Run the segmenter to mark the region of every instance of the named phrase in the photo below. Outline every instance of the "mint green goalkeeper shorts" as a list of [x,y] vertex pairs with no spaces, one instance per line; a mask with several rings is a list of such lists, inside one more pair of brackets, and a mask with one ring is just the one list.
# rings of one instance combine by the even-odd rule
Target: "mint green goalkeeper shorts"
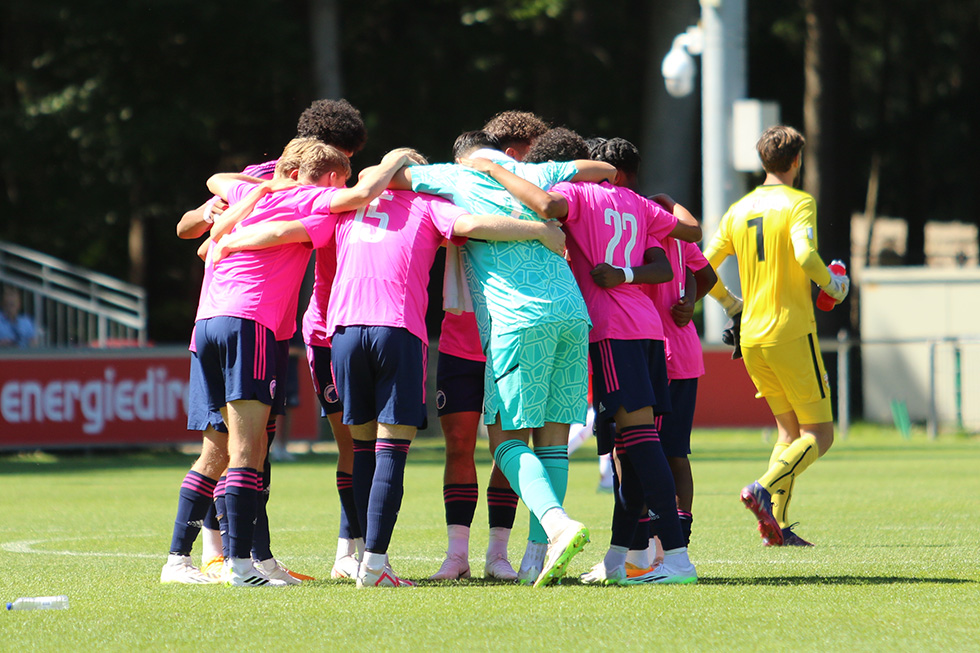
[[586,423],[588,407],[588,340],[589,324],[582,319],[541,324],[501,334],[491,333],[484,385],[484,422],[492,425],[499,414],[503,431],[542,427],[546,421],[563,424]]

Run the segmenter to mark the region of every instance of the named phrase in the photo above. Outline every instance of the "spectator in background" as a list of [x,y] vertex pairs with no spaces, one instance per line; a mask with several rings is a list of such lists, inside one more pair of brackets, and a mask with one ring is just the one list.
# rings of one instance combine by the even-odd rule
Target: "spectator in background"
[[3,292],[2,305],[2,312],[0,312],[0,347],[16,347],[23,348],[32,347],[37,344],[37,336],[35,326],[32,318],[22,312],[22,301],[19,291],[12,287],[6,287]]

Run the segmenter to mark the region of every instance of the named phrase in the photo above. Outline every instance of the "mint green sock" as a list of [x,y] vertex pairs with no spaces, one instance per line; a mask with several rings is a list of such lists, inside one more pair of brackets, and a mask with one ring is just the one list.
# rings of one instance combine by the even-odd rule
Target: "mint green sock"
[[[498,446],[494,454],[495,463],[509,481],[511,486],[538,521],[549,510],[561,506],[561,502],[557,497],[549,479],[549,475],[543,463],[528,446],[519,440],[508,440]],[[567,484],[567,455],[566,457],[566,486]],[[546,535],[542,541],[547,541]]]
[[[535,447],[534,453],[539,459],[547,474],[554,493],[558,501],[563,504],[567,488],[569,464],[568,459],[568,445],[557,445],[553,446]],[[532,512],[529,518],[529,531],[528,540],[535,542],[548,542],[547,536],[537,517]]]

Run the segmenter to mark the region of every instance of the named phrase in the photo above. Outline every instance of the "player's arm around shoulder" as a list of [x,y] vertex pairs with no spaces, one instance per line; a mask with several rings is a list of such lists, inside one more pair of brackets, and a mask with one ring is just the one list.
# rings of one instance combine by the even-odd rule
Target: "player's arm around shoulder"
[[225,236],[218,240],[212,254],[214,262],[218,262],[234,252],[246,250],[256,250],[290,243],[311,242],[311,237],[301,219],[291,221],[271,221],[258,223],[244,227],[234,233]]
[[552,192],[548,192],[513,173],[502,166],[486,158],[464,158],[459,159],[460,164],[487,175],[499,183],[513,196],[543,219],[559,219],[568,215],[568,203],[562,195]]
[[564,255],[565,245],[565,235],[556,220],[540,221],[522,220],[505,216],[486,214],[463,214],[455,222],[453,228],[453,236],[485,240],[506,241],[538,240],[550,250],[560,255]]
[[699,242],[703,236],[700,224],[697,219],[690,211],[666,194],[657,194],[652,197],[651,200],[678,219],[674,228],[668,235],[679,240],[687,242]]
[[341,188],[331,196],[330,209],[332,213],[340,213],[359,209],[367,205],[387,189],[395,173],[410,162],[408,155],[411,151],[407,148],[399,148],[386,154],[379,164],[365,170],[356,184],[349,188]]
[[614,166],[606,162],[583,159],[572,161],[576,168],[577,172],[569,181],[581,181],[599,183],[606,181],[610,183],[614,183],[616,178],[617,170]]

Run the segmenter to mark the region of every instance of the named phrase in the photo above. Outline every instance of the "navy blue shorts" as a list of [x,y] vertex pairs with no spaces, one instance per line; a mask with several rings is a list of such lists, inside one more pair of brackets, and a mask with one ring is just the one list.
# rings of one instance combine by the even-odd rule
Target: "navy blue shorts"
[[479,413],[483,412],[485,362],[467,359],[440,352],[437,365],[437,388],[436,403],[439,416],[463,412],[474,412]]
[[233,317],[220,316],[197,321],[195,331],[195,341],[198,359],[202,370],[203,390],[207,398],[209,410],[217,412],[231,401],[242,400],[256,400],[273,407],[277,393],[277,374],[281,366],[278,359],[283,348],[277,343],[271,330],[251,320]]
[[403,328],[380,326],[339,326],[332,338],[332,360],[333,376],[343,407],[343,422],[349,425],[360,425],[374,420],[387,424],[423,427],[426,419],[425,385],[427,346],[418,338]]
[[669,385],[669,391],[671,399],[672,412],[658,417],[658,426],[662,447],[666,456],[681,458],[691,454],[690,441],[696,402],[698,382],[698,378],[670,380]]
[[620,340],[608,339],[595,343],[590,343],[589,351],[593,377],[593,398],[597,419],[611,420],[621,406],[629,413],[647,406],[652,406],[656,415],[671,411],[664,343],[659,340]]
[[594,418],[593,427],[594,434],[596,438],[597,454],[600,455],[612,454],[615,446],[616,424],[611,418],[606,419],[598,416]]
[[307,356],[310,368],[314,389],[321,406],[321,418],[341,412],[343,408],[334,381],[331,366],[331,348],[326,346],[312,345],[307,348]]
[[204,378],[204,373],[196,352],[191,352],[189,383],[187,419],[187,429],[191,431],[204,431],[211,427],[222,433],[228,432],[220,412],[211,410],[209,405]]
[[277,381],[275,394],[271,408],[271,415],[284,415],[287,407],[288,403],[291,393],[295,392],[298,400],[298,380],[294,379],[295,386],[291,388],[289,376],[290,359],[289,352],[290,340],[282,340],[276,342],[277,351],[276,358],[276,377]]

